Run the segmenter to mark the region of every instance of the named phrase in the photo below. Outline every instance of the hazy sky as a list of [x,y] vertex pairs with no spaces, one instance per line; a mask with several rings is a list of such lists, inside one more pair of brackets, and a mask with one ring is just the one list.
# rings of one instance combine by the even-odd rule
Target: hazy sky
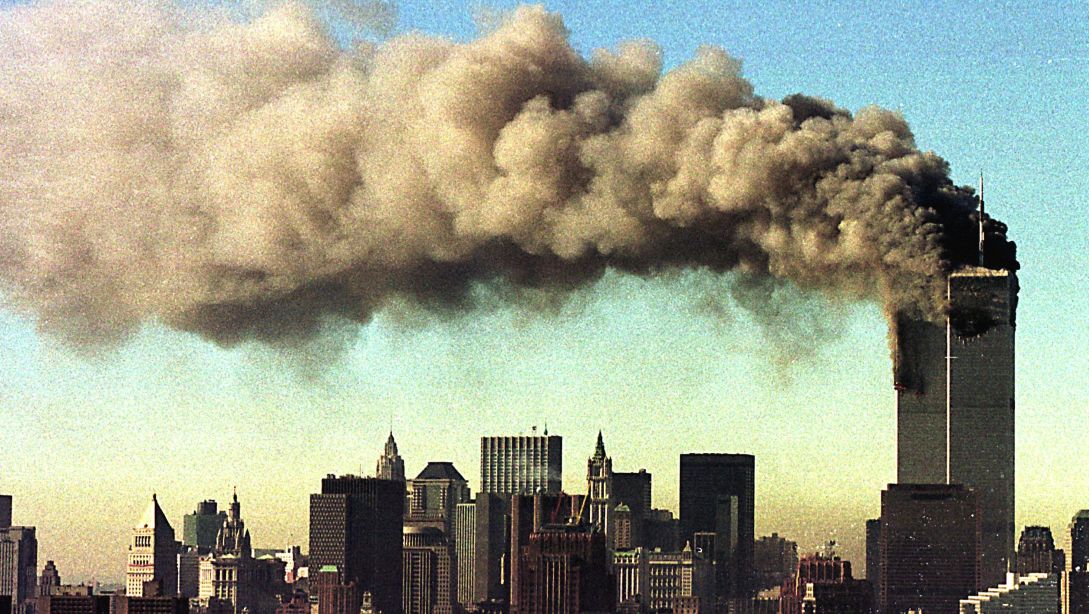
[[[564,437],[566,488],[580,493],[598,428],[618,471],[645,468],[654,474],[654,505],[676,510],[680,452],[747,452],[757,455],[757,535],[778,531],[809,551],[831,537],[861,569],[865,519],[878,515],[880,489],[895,478],[894,396],[885,324],[876,304],[837,304],[786,312],[774,340],[739,313],[722,314],[691,298],[693,288],[712,291],[718,281],[693,274],[654,280],[610,276],[551,316],[507,308],[461,317],[405,323],[382,315],[342,343],[338,360],[318,365],[254,345],[223,349],[191,336],[149,326],[124,347],[89,359],[35,333],[35,323],[0,310],[0,413],[0,492],[15,495],[14,521],[38,526],[39,560],[56,559],[63,581],[122,579],[129,530],[155,491],[180,537],[182,517],[206,497],[225,502],[235,484],[256,547],[307,546],[307,501],[325,473],[371,472],[391,423],[411,476],[431,460],[451,460],[477,488],[480,435],[527,433],[533,425]],[[1049,524],[1063,544],[1070,515],[1089,504],[1086,445],[1089,428],[1089,259],[1087,83],[1089,5],[1074,2],[1039,5],[955,2],[895,3],[647,2],[545,2],[563,15],[576,48],[585,53],[638,37],[659,42],[667,69],[691,57],[701,44],[720,45],[740,60],[758,95],[775,98],[798,92],[828,98],[853,112],[871,103],[902,112],[920,144],[948,159],[956,182],[973,184],[980,169],[986,173],[988,212],[1009,224],[1023,265],[1017,335],[1017,524]],[[474,16],[515,6],[510,3],[401,2],[395,33],[419,30],[466,41],[475,34]]]

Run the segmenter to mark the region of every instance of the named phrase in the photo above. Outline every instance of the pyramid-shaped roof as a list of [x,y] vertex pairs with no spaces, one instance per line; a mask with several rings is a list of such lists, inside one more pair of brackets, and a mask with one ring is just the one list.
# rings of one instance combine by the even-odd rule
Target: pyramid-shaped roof
[[157,496],[153,494],[151,502],[145,511],[136,528],[141,528],[164,529],[173,530],[165,514],[162,510],[157,501]]
[[417,475],[416,479],[443,479],[450,480],[465,481],[465,479],[458,471],[451,462],[429,462],[425,468]]

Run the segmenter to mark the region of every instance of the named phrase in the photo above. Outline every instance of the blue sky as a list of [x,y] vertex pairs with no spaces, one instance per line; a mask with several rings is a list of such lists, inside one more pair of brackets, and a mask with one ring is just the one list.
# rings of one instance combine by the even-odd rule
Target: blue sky
[[[5,419],[0,456],[0,491],[16,495],[15,521],[39,526],[40,559],[56,559],[66,580],[121,578],[127,530],[155,490],[176,527],[201,498],[225,499],[236,484],[256,546],[306,545],[306,500],[326,472],[371,471],[391,421],[410,474],[430,460],[452,460],[476,489],[479,436],[545,427],[565,437],[565,484],[577,492],[598,428],[619,471],[645,467],[654,474],[655,505],[675,509],[678,454],[698,450],[757,454],[757,534],[777,531],[810,550],[833,536],[861,568],[864,519],[878,514],[880,488],[896,474],[894,400],[884,322],[876,305],[826,305],[811,312],[826,333],[818,340],[802,334],[776,347],[743,315],[724,319],[681,297],[686,288],[715,282],[688,275],[653,281],[610,276],[552,317],[508,310],[406,325],[381,316],[342,346],[340,360],[320,368],[261,347],[219,348],[189,336],[149,326],[123,348],[87,358],[36,334],[34,323],[0,310],[0,412]],[[921,146],[947,158],[955,181],[973,185],[980,170],[986,173],[988,212],[1008,223],[1023,266],[1017,336],[1018,524],[1050,524],[1060,538],[1072,513],[1089,505],[1086,438],[1089,433],[1089,214],[1089,132],[1086,125],[1089,4],[1068,2],[1027,5],[984,2],[581,2],[545,2],[564,16],[574,45],[584,53],[638,37],[661,44],[667,69],[687,59],[703,44],[719,45],[740,59],[758,94],[775,99],[796,92],[825,97],[852,111],[873,104],[903,112]],[[508,8],[514,3],[401,2],[397,32],[417,30],[467,40],[475,33],[474,12]]]

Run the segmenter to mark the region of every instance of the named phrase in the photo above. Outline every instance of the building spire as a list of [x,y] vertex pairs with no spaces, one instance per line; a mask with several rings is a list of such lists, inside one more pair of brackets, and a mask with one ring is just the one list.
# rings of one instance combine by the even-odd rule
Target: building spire
[[599,430],[597,437],[596,445],[595,450],[593,457],[594,460],[604,460],[606,457],[606,453],[604,444],[603,439],[602,432]]
[[978,204],[979,212],[978,221],[979,225],[978,250],[978,265],[983,268],[985,261],[985,243],[984,220],[984,193],[983,174],[981,170],[979,180]]

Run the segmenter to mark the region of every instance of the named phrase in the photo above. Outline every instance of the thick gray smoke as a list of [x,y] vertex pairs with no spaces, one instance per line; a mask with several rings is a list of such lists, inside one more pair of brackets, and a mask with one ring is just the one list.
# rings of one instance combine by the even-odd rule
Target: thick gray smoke
[[[474,287],[504,288],[488,296],[559,295],[597,280],[609,268],[641,275],[688,268],[785,280],[829,295],[880,300],[888,312],[943,313],[941,273],[974,259],[973,196],[950,183],[945,161],[918,149],[900,115],[872,107],[853,116],[823,100],[794,95],[780,102],[757,97],[732,58],[711,47],[663,75],[657,48],[635,42],[583,59],[570,45],[561,17],[534,7],[519,8],[490,33],[466,44],[415,34],[343,51],[307,5],[288,2],[247,23],[145,0],[80,0],[42,3],[0,11],[0,291],[13,309],[33,317],[42,329],[79,345],[115,342],[150,320],[220,341],[309,339],[327,322],[362,321],[395,301],[439,309],[473,308]],[[992,266],[1015,266],[1003,224],[989,221]]]

